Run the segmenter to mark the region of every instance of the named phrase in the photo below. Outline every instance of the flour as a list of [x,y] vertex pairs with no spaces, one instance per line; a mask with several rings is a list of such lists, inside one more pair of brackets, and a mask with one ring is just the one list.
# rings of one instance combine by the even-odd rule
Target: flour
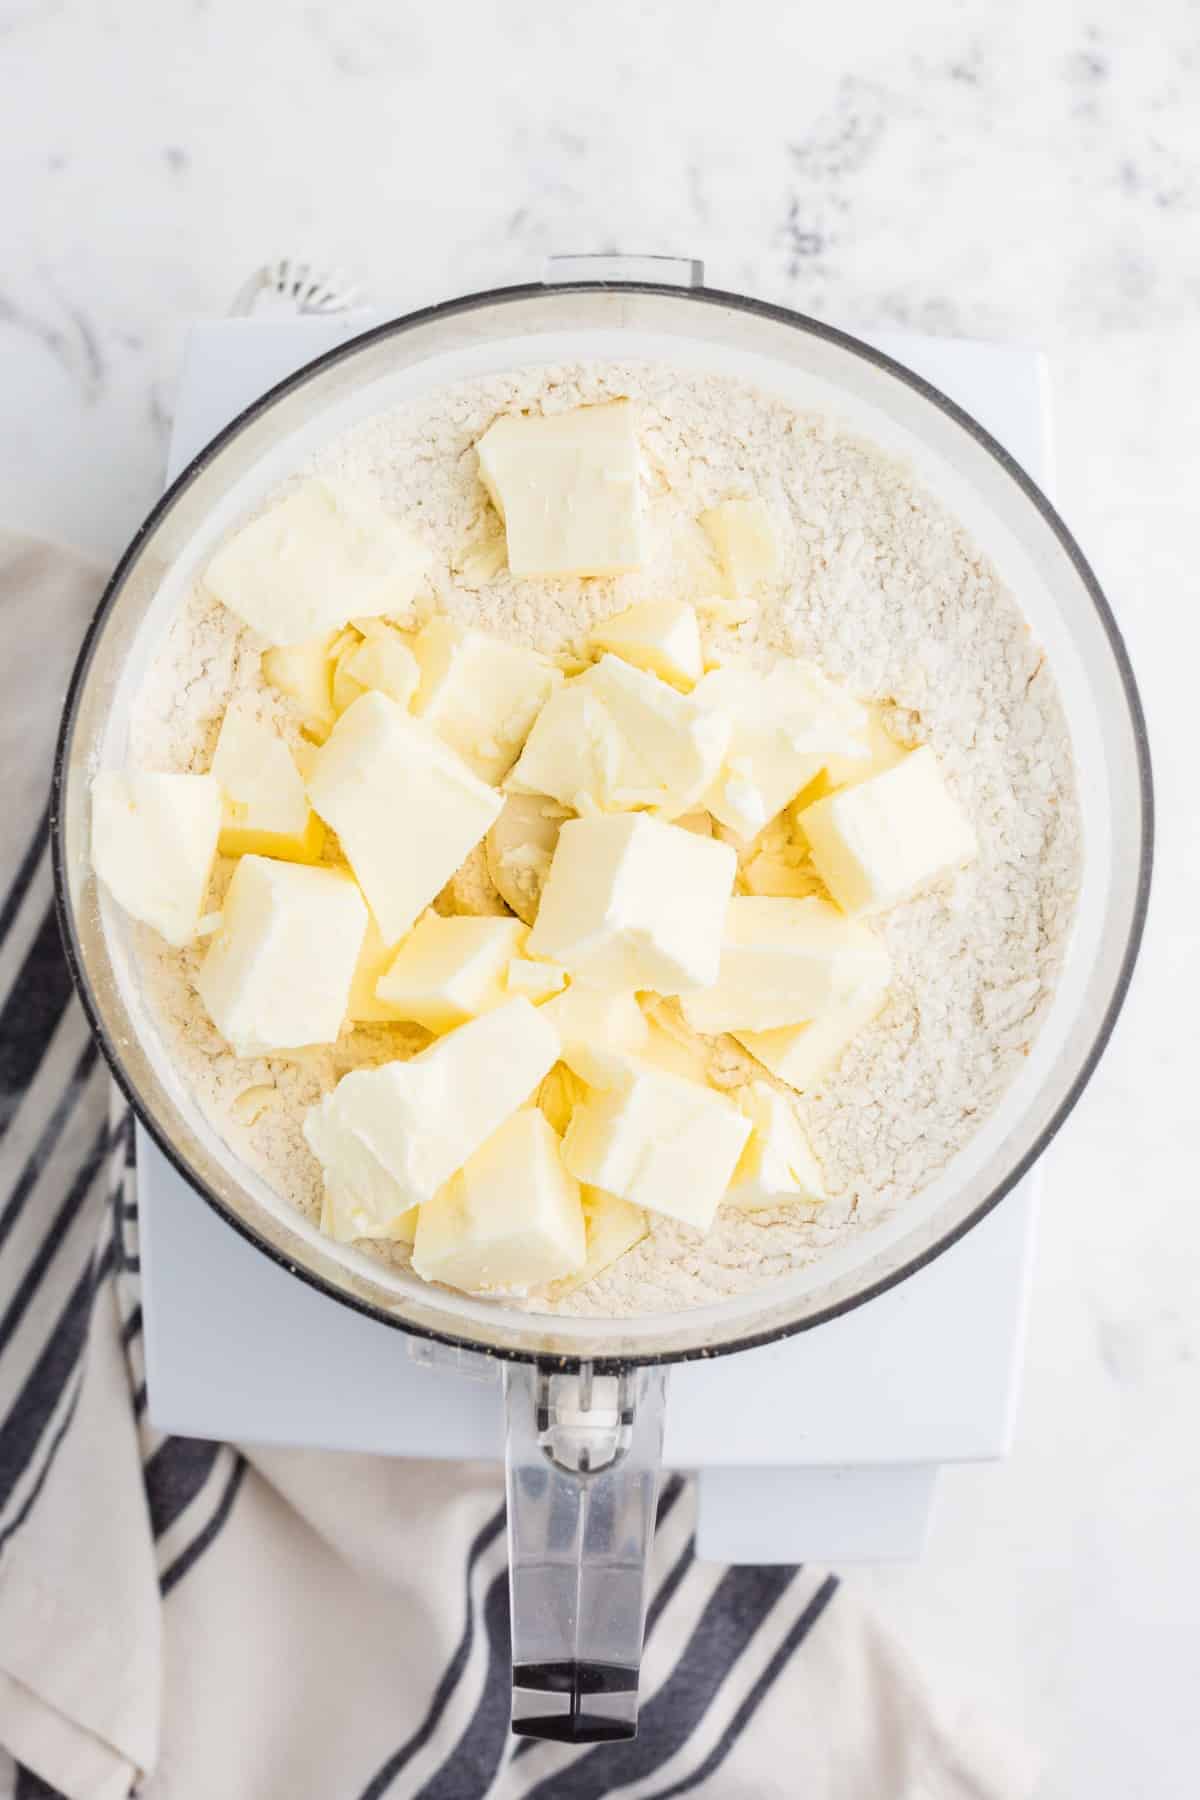
[[[783,653],[813,659],[862,698],[886,704],[888,727],[906,743],[929,742],[979,838],[979,859],[956,877],[878,921],[895,969],[887,1007],[820,1087],[794,1102],[824,1167],[829,1203],[744,1214],[725,1208],[707,1238],[660,1218],[643,1244],[560,1306],[562,1311],[619,1316],[698,1305],[763,1286],[888,1215],[933,1178],[964,1145],[1021,1067],[1058,977],[1079,888],[1080,834],[1069,735],[1051,673],[1015,601],[957,522],[883,452],[744,384],[643,363],[534,369],[463,383],[359,426],[319,455],[311,468],[356,482],[416,529],[434,554],[429,604],[507,640],[574,657],[595,621],[641,598],[710,596],[716,579],[697,514],[726,498],[759,494],[781,545],[782,582],[746,624],[708,630],[707,644],[765,663]],[[640,403],[650,558],[639,573],[612,580],[514,582],[496,561],[496,523],[478,482],[474,443],[498,413],[532,406],[554,410],[628,394]],[[349,1069],[415,1053],[429,1038],[415,1027],[357,1028],[333,1046],[287,1059],[235,1059],[208,1021],[190,983],[203,948],[174,952],[144,929],[136,941],[147,999],[182,1076],[230,1146],[311,1218],[320,1206],[320,1173],[299,1132],[304,1112]],[[258,640],[200,591],[183,606],[140,697],[132,737],[134,760],[147,768],[205,770],[228,698],[247,697],[303,752],[293,706],[262,683]],[[700,1040],[714,1084],[729,1090],[765,1072],[729,1038]],[[501,908],[478,854],[455,881],[453,904],[482,912]],[[660,1023],[686,1035],[677,1007],[662,1002]],[[402,1264],[408,1251],[386,1246],[380,1254]],[[214,900],[229,878],[218,869]]]

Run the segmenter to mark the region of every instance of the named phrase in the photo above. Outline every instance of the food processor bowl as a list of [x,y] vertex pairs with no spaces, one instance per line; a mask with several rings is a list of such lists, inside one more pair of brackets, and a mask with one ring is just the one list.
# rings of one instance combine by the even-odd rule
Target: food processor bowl
[[[546,282],[459,298],[389,322],[327,352],[248,408],[190,464],[149,516],[118,565],[87,635],[66,701],[54,779],[53,840],[61,925],[75,981],[108,1062],[143,1124],[200,1196],[262,1251],[328,1296],[405,1331],[506,1360],[517,1729],[577,1740],[627,1735],[634,1729],[644,1554],[652,1524],[665,1364],[737,1351],[822,1323],[904,1279],[963,1235],[1023,1176],[1063,1122],[1097,1064],[1128,986],[1145,915],[1151,863],[1152,797],[1145,724],[1128,659],[1110,609],[1077,545],[1043,494],[980,425],[919,377],[843,332],[773,305],[703,287],[698,266],[574,258],[550,270]],[[801,409],[818,410],[911,463],[917,480],[960,520],[1017,598],[1055,673],[1076,756],[1085,850],[1074,935],[1052,1003],[1021,1073],[968,1145],[931,1184],[875,1227],[763,1290],[686,1312],[616,1319],[540,1315],[442,1290],[323,1237],[221,1143],[172,1068],[139,995],[125,923],[94,881],[89,858],[89,786],[97,769],[124,765],[132,702],[177,608],[221,536],[270,490],[356,421],[454,381],[529,364],[589,360],[649,360],[749,381]]]

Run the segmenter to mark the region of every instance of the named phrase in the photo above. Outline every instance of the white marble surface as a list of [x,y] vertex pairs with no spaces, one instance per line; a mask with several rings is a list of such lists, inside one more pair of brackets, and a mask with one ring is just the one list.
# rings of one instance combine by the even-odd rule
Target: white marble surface
[[1008,1464],[950,1474],[925,1565],[857,1577],[931,1670],[1045,1752],[1044,1800],[1181,1800],[1195,1791],[1200,1739],[1196,1669],[1200,1238],[1194,1140],[1200,881],[1193,687],[1200,646],[1196,544],[1200,487],[1200,16],[1191,0],[874,3],[823,9],[756,0],[718,9],[687,1],[431,6],[387,0],[293,6],[282,0],[8,0],[0,9],[0,176],[5,225],[0,274],[0,518],[112,556],[156,493],[180,334],[188,318],[223,311],[234,288],[265,255],[285,250],[342,263],[382,299],[402,305],[534,273],[547,251],[618,248],[702,255],[711,278],[839,321],[1044,343],[1055,357],[1061,503],[1109,585],[1143,684],[1155,747],[1162,828],[1148,948],[1117,1036],[1076,1116],[1051,1153],[1021,1431]]

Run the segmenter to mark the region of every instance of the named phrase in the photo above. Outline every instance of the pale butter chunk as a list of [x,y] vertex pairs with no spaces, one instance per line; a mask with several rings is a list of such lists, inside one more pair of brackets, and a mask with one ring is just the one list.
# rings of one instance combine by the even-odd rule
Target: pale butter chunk
[[503,805],[502,796],[486,785],[429,728],[381,693],[367,692],[347,709],[316,756],[307,785],[313,809],[335,830],[387,943],[392,944],[405,934],[486,832]]
[[521,750],[538,714],[564,679],[562,671],[544,655],[460,625],[445,616],[430,620],[412,644],[422,678],[411,708],[463,757],[480,779],[496,784],[508,772]]
[[627,990],[649,989],[665,995],[712,983],[718,975],[725,920],[736,871],[736,854],[730,846],[638,814],[572,820],[563,825],[529,944],[530,954],[561,962],[581,984]]
[[522,994],[536,1005],[544,1003],[561,993],[568,983],[567,971],[560,964],[529,959],[525,957],[515,957],[508,964],[505,976],[505,986],[508,994]]
[[709,672],[694,690],[694,702],[731,721],[731,734],[723,767],[703,798],[703,804],[719,821],[745,838],[752,838],[814,779],[833,754],[867,757],[867,710],[810,664],[789,659],[762,673],[733,664]]
[[736,597],[748,596],[758,587],[778,579],[781,565],[779,546],[764,502],[758,496],[724,501],[700,515],[699,522],[716,551],[729,593]]
[[805,808],[799,817],[817,872],[833,897],[846,913],[876,913],[914,895],[930,882],[976,857],[979,847],[970,823],[948,789],[931,748],[919,747],[891,769]]
[[509,569],[514,576],[612,576],[637,569],[643,560],[636,409],[628,400],[552,414],[505,415],[495,420],[477,444],[481,478],[505,526]]
[[581,1191],[586,1237],[586,1253],[582,1268],[550,1285],[542,1297],[552,1303],[556,1303],[588,1282],[631,1250],[649,1235],[645,1210],[602,1190],[583,1185]]
[[864,990],[852,1000],[809,1023],[759,1032],[734,1031],[731,1035],[771,1073],[798,1091],[807,1091],[835,1066],[852,1041],[873,1022],[886,1003],[886,989]]
[[297,702],[306,729],[316,738],[323,740],[334,723],[336,713],[332,698],[333,648],[338,639],[337,632],[329,632],[297,644],[277,646],[264,652],[262,658],[262,673],[267,683]]
[[355,967],[367,923],[367,909],[356,884],[346,872],[330,868],[311,868],[249,854],[239,861],[226,895],[220,928],[213,937],[195,979],[196,988],[216,1027],[239,1055],[247,1056],[334,1042],[345,1019]]
[[736,1102],[751,1122],[752,1130],[726,1194],[726,1202],[742,1210],[755,1210],[800,1201],[820,1203],[827,1199],[821,1167],[790,1103],[766,1082],[753,1082],[738,1091]]
[[701,704],[654,676],[607,653],[595,666],[568,683],[543,709],[506,784],[515,793],[548,795],[578,812],[611,812],[645,808],[671,819],[695,809],[718,775],[729,747],[732,720],[715,700]]
[[[857,751],[851,755],[837,754],[826,759],[820,785],[826,792],[853,785],[896,766],[910,753],[911,746],[901,743],[888,731],[883,721],[883,712],[879,706],[868,704],[866,708],[865,756]],[[825,797],[822,792],[813,797]]]
[[412,648],[399,631],[384,626],[347,650],[340,664],[345,676],[363,690],[379,691],[403,707],[409,707],[419,687],[421,671]]
[[524,998],[517,998],[445,1035],[412,1059],[348,1072],[329,1095],[305,1115],[304,1135],[326,1174],[348,1205],[381,1226],[416,1205],[424,1205],[513,1112],[524,1104],[557,1060],[559,1039],[552,1024]]
[[707,1233],[750,1133],[751,1123],[729,1100],[694,1082],[652,1069],[639,1069],[622,1087],[596,1094],[574,1111],[563,1145],[564,1162],[579,1180]]
[[342,483],[311,478],[236,533],[213,557],[204,575],[204,586],[271,645],[294,645],[341,628],[354,615],[405,614],[425,580],[433,557],[406,526],[383,511],[371,498]]
[[612,652],[626,662],[655,675],[674,686],[688,691],[695,686],[704,671],[699,623],[694,607],[683,601],[665,599],[638,603],[605,619],[590,632],[589,644],[598,650]]
[[885,946],[867,925],[846,916],[822,897],[792,898],[737,896],[729,904],[718,977],[714,985],[679,996],[684,1017],[693,1029],[709,1034],[740,1030],[759,1031],[810,1021],[855,999],[862,991],[882,988],[890,978],[890,960]]
[[247,703],[233,703],[225,710],[210,770],[220,784],[224,801],[218,851],[225,856],[256,854],[303,863],[320,861],[325,829],[309,805],[304,783],[288,748],[271,725],[259,719]]
[[535,1285],[553,1281],[582,1268],[586,1254],[586,1235],[579,1183],[564,1166],[559,1138],[537,1108],[523,1108],[506,1121],[419,1212],[412,1264],[421,1277],[475,1293],[523,1293]]
[[630,1057],[646,1052],[650,1043],[650,1026],[633,993],[575,985],[549,1003],[546,1009],[560,1035],[560,1058],[583,1083],[600,1088],[617,1085],[628,1076]]
[[212,775],[141,773],[124,774],[103,770],[93,781],[91,851],[96,874],[127,913],[157,930],[168,943],[179,948],[191,941],[197,930],[217,851],[222,815],[221,787]]
[[507,996],[505,977],[510,962],[518,955],[528,930],[519,920],[495,916],[442,916],[432,911],[425,913],[402,943],[376,986],[376,998],[392,1008],[398,1016],[441,1034],[503,1003]]
[[394,947],[385,942],[373,914],[369,913],[366,929],[356,964],[347,1009],[347,1016],[352,1023],[404,1022],[405,1014],[379,998],[376,992],[376,985],[394,959]]
[[320,1231],[338,1242],[349,1243],[360,1238],[381,1239],[413,1245],[420,1208],[412,1207],[381,1223],[353,1202],[348,1194],[326,1179],[319,1222]]

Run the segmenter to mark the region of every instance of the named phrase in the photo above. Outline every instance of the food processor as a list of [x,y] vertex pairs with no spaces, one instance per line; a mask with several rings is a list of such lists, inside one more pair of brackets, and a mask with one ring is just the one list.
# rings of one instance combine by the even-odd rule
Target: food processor
[[[67,699],[55,773],[53,846],[64,938],[83,1002],[114,1073],[155,1142],[219,1216],[296,1279],[385,1325],[504,1364],[516,1730],[576,1742],[626,1736],[635,1730],[646,1552],[653,1521],[668,1366],[748,1350],[833,1319],[911,1276],[980,1221],[1028,1170],[1062,1122],[1094,1069],[1127,988],[1145,913],[1151,858],[1151,790],[1144,720],[1120,635],[1090,569],[1050,504],[1000,446],[965,413],[909,370],[843,332],[775,306],[706,288],[696,263],[574,258],[552,263],[543,282],[449,301],[382,325],[331,349],[246,410],[188,466],[147,520],[114,573],[84,645]],[[436,1288],[322,1237],[218,1140],[166,1058],[137,990],[125,926],[90,874],[88,787],[97,768],[124,764],[131,703],[177,607],[227,528],[325,443],[359,419],[456,380],[522,365],[586,359],[650,360],[750,381],[799,409],[820,411],[910,462],[917,479],[960,520],[1016,595],[1056,674],[1077,764],[1086,856],[1073,940],[1054,999],[1024,1067],[996,1110],[938,1178],[876,1227],[764,1290],[688,1312],[611,1320],[537,1315]]]

